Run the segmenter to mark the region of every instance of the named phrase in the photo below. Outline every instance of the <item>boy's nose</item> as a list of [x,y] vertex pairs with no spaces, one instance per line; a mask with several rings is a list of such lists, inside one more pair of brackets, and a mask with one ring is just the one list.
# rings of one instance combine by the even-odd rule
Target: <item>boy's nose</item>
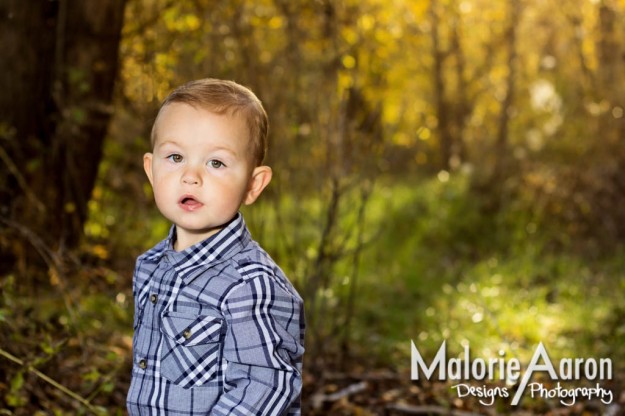
[[187,169],[186,169],[182,177],[182,182],[189,185],[193,185],[200,184],[201,182],[201,176],[197,171],[196,169],[191,168]]

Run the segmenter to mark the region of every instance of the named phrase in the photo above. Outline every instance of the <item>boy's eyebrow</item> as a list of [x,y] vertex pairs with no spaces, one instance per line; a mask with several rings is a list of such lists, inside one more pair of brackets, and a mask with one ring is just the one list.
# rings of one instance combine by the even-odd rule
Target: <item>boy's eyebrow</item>
[[218,146],[211,150],[218,151],[224,151],[234,156],[237,156],[237,152],[236,152],[233,150],[226,147],[220,146]]
[[172,140],[167,140],[163,141],[157,141],[155,148],[157,147],[161,147],[165,145],[170,144],[177,146],[179,146],[179,145],[176,141]]

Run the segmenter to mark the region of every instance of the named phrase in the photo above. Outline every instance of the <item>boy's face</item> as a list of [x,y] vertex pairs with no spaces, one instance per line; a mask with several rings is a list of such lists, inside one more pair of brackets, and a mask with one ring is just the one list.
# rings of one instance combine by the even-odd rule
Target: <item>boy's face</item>
[[144,154],[144,168],[153,188],[156,204],[163,215],[175,224],[177,233],[176,250],[182,250],[214,234],[235,216],[242,203],[249,204],[253,203],[271,179],[271,169],[266,166],[254,167],[251,156],[249,131],[242,117],[215,114],[203,109],[180,103],[172,103],[162,109],[157,119],[155,127],[156,139],[152,153]]

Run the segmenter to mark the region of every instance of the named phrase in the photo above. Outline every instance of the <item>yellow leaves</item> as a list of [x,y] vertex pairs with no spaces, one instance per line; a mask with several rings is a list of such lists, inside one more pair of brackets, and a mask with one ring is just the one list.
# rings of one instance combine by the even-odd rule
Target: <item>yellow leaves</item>
[[414,144],[413,138],[408,134],[404,132],[397,132],[393,137],[393,142],[394,144],[408,148],[408,147],[412,147]]
[[175,8],[171,8],[166,11],[163,15],[163,20],[166,26],[169,31],[177,31],[181,32],[188,31],[193,31],[199,29],[201,25],[201,21],[196,15],[192,14],[184,14],[180,15],[180,11]]
[[405,0],[401,3],[405,3],[403,5],[410,13],[406,15],[415,19],[422,20],[427,16],[429,5],[430,2],[426,1],[417,1]]
[[105,228],[100,224],[96,222],[92,221],[89,221],[85,226],[85,234],[89,237],[97,238],[101,238],[108,234],[109,233],[105,233]]
[[426,127],[423,127],[418,130],[418,135],[419,139],[423,141],[427,141],[431,138],[432,134],[431,130],[430,129]]
[[175,64],[175,59],[170,55],[166,52],[160,52],[162,53],[157,53],[156,52],[154,61],[157,67],[160,67],[164,68],[171,65]]
[[358,26],[365,32],[370,30],[374,27],[376,20],[374,17],[368,14],[363,14],[365,15],[360,16],[358,20]]
[[284,25],[284,18],[281,16],[274,16],[268,20],[268,27],[272,29],[279,29],[283,27]]
[[344,57],[343,55],[342,62],[343,66],[348,69],[353,69],[356,65],[356,60],[353,56],[349,55],[345,55]]
[[353,86],[354,80],[352,74],[349,73],[345,71],[340,71],[337,77],[337,92],[338,96],[340,96],[348,89]]
[[154,101],[160,101],[170,88],[169,80],[173,76],[174,70],[177,60],[175,56],[164,53],[157,53],[151,62],[145,62],[131,58],[124,61],[124,65],[121,71],[121,76],[124,81],[125,96],[138,103],[148,103]]
[[359,38],[359,34],[358,33],[355,29],[351,27],[346,27],[342,32],[342,37],[346,44],[350,46],[354,45],[358,42]]
[[48,271],[48,275],[51,286],[55,286],[59,285],[60,281],[58,271],[55,267],[51,267]]
[[[84,227],[84,231],[87,236],[97,239],[102,238],[107,238],[109,235],[109,227],[115,224],[116,218],[110,214],[106,215],[103,211],[101,200],[102,194],[100,190],[94,193],[93,198],[88,202],[89,219]],[[108,253],[105,253],[101,248],[96,248],[91,250],[97,257],[105,259],[108,258]]]
[[105,260],[109,258],[109,254],[108,250],[106,246],[99,244],[95,244],[91,249],[92,254],[98,258]]
[[197,16],[193,15],[186,15],[184,19],[184,23],[186,27],[189,30],[196,30],[200,28],[201,22],[199,18]]
[[121,77],[123,81],[125,95],[133,101],[139,103],[148,103],[161,100],[171,88],[171,82],[175,77],[176,69],[179,64],[182,45],[179,40],[202,29],[203,19],[194,12],[184,11],[184,3],[164,9],[156,22],[140,30],[141,16],[132,15],[128,17],[127,31],[141,30],[140,36],[125,36],[121,43],[122,61]]

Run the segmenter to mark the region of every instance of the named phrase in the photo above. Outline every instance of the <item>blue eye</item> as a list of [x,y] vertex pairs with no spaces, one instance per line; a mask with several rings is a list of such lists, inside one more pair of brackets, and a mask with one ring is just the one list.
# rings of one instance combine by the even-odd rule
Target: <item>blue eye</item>
[[168,159],[174,162],[174,163],[178,163],[182,162],[183,158],[180,154],[172,154],[168,156],[167,155],[167,160]]
[[221,168],[225,166],[222,161],[216,160],[210,160],[209,162],[209,166],[215,169],[217,169]]

